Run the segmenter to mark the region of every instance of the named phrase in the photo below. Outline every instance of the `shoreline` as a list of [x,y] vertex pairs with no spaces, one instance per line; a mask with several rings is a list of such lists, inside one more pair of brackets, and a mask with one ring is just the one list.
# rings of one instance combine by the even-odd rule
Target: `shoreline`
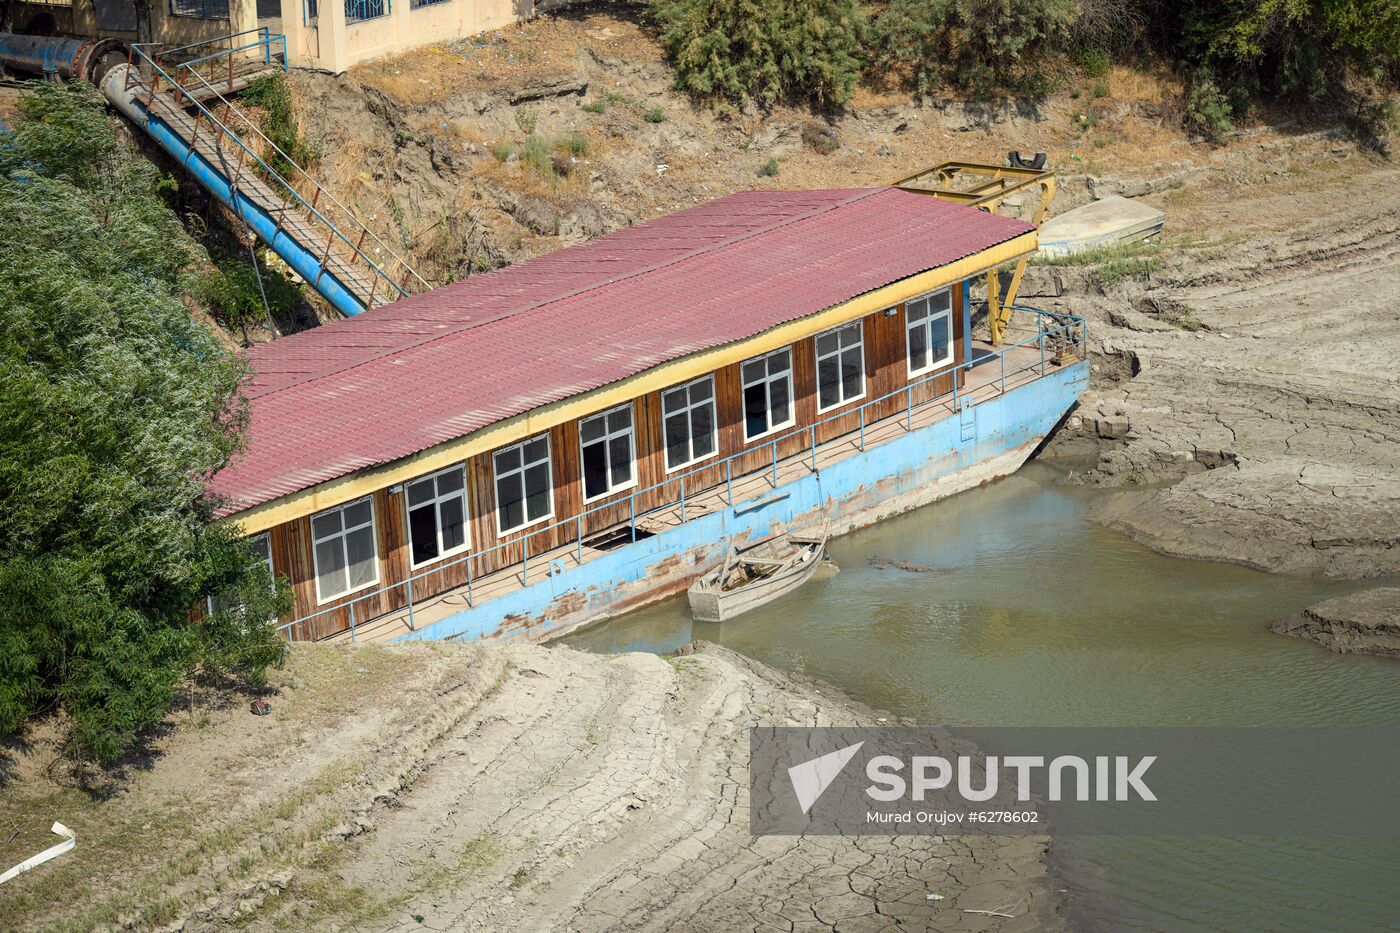
[[[77,796],[49,778],[42,739],[18,756],[4,795],[26,829],[1,855],[25,857],[55,816],[79,833],[76,851],[5,886],[15,922],[165,926],[177,921],[216,928],[379,929],[404,917],[452,929],[728,929],[813,922],[832,930],[897,916],[914,928],[1066,929],[1042,837],[750,837],[747,823],[748,725],[870,724],[886,716],[831,687],[702,642],[669,659],[647,654],[593,655],[562,646],[439,644],[298,647],[268,693],[273,715],[252,717],[243,697],[225,697],[193,723],[180,713],[142,758],[116,773],[106,796]],[[1014,920],[962,913],[1023,900]]]

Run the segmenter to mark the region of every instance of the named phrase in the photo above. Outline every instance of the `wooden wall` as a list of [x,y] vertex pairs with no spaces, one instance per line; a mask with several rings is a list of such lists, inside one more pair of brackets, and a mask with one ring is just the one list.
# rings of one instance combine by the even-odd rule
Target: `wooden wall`
[[[886,394],[899,393],[866,413],[867,423],[905,410],[906,396],[898,391],[908,385],[903,304],[890,317],[880,311],[863,318],[867,392],[862,399],[817,415],[814,338],[805,338],[792,345],[795,425],[745,446],[740,363],[715,372],[718,449],[714,466],[702,469],[704,462],[677,471],[673,476],[699,471],[637,498],[638,513],[675,501],[683,480],[688,495],[725,482],[724,458],[747,452],[732,465],[735,477],[770,464],[772,438],[778,438],[778,457],[789,457],[808,448],[808,431],[801,430],[823,420],[816,437],[819,443],[859,429],[858,408]],[[553,478],[553,518],[502,537],[497,532],[492,454],[471,457],[466,463],[472,578],[520,562],[525,536],[532,556],[575,540],[577,524],[548,527],[589,511],[582,524],[585,538],[629,519],[631,493],[666,482],[660,391],[634,400],[636,486],[586,505],[583,501],[578,423],[572,422],[549,429]],[[403,494],[380,490],[373,495],[380,564],[378,585],[317,606],[309,518],[301,518],[271,530],[274,571],[293,581],[296,617],[332,610],[296,627],[291,637],[316,639],[350,628],[349,603],[353,601],[357,624],[407,605],[406,587],[383,588],[403,582],[410,573]],[[411,571],[431,574],[413,584],[415,601],[465,584],[468,566],[459,553],[436,563],[449,565],[435,573],[433,563]],[[914,391],[914,405],[952,392],[954,376],[951,371]],[[953,287],[954,360],[965,359],[961,287]],[[503,543],[501,550],[482,554]]]

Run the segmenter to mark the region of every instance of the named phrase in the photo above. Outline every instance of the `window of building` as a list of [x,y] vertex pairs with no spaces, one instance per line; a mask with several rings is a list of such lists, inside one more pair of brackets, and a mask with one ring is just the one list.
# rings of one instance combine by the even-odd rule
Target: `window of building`
[[712,456],[717,451],[717,439],[713,376],[707,376],[662,393],[667,468],[673,470]]
[[951,292],[948,288],[920,297],[906,303],[906,327],[908,370],[910,377],[927,373],[952,361],[953,353]]
[[855,322],[818,334],[816,338],[816,352],[818,399],[818,411],[824,411],[864,397],[865,383],[862,321]]
[[170,0],[170,12],[172,16],[206,19],[229,19],[229,7],[228,0]]
[[353,24],[386,16],[390,11],[389,0],[345,0],[345,12],[347,24]]
[[601,497],[634,484],[633,463],[633,427],[632,406],[628,404],[580,421],[580,437],[582,453],[582,470],[585,502]]
[[553,513],[551,455],[548,433],[497,451],[494,455],[495,485],[496,490],[498,533],[502,535],[514,530],[551,517]]
[[784,348],[763,356],[744,361],[741,368],[746,440],[751,440],[794,423],[794,407],[792,403],[792,361],[790,348]]
[[468,546],[467,508],[463,467],[459,465],[405,484],[407,503],[411,560],[413,567],[465,550]]
[[[270,534],[265,532],[250,537],[249,540],[255,552],[261,559],[267,573],[267,584],[270,589],[275,587],[275,578],[270,547]],[[207,610],[210,615],[230,609],[237,603],[233,600],[219,596],[210,596],[207,600]]]
[[324,602],[378,583],[379,569],[372,497],[357,500],[312,516],[313,555],[318,602]]

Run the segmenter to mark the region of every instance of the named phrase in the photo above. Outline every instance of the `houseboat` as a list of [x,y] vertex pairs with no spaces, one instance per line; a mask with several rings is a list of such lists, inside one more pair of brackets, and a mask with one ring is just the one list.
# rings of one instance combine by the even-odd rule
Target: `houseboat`
[[[1033,176],[1049,196],[1043,173],[1029,172],[943,197],[939,185],[738,193],[251,349],[247,449],[211,482],[227,521],[237,522],[295,594],[295,612],[281,624],[289,639],[521,638],[543,640],[682,591],[732,551],[782,533],[843,533],[1015,471],[1069,410],[1088,382],[1082,319],[1013,305],[1015,284],[1037,244],[1036,224],[987,211],[986,191],[1005,195]],[[985,279],[993,342],[972,339],[971,283]]]

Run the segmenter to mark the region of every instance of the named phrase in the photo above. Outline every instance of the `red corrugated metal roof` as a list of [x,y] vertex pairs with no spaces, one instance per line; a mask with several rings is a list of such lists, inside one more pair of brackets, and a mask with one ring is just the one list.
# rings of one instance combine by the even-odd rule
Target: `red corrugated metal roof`
[[1033,229],[1029,224],[893,188],[738,193],[571,247],[251,349],[251,424],[247,452],[215,477],[211,489],[233,502],[233,512],[363,469],[402,458],[519,413],[605,385],[670,360],[750,336],[923,271],[956,261]]

